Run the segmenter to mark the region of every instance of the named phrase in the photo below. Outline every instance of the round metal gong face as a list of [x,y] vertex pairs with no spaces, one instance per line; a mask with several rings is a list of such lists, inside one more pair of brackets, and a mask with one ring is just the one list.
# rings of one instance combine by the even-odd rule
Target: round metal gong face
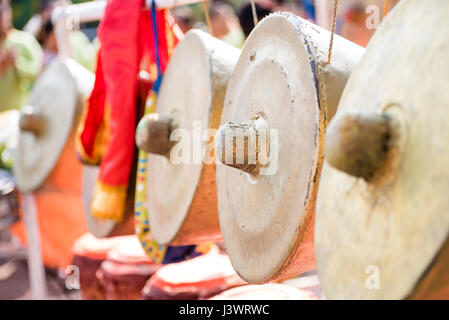
[[77,103],[77,89],[72,75],[64,60],[60,58],[56,58],[45,69],[36,82],[30,97],[28,104],[40,110],[46,120],[46,125],[45,132],[39,135],[24,131],[20,131],[18,141],[18,145],[14,163],[14,173],[17,183],[18,188],[23,192],[35,191],[41,185],[54,167],[66,143],[68,137],[73,125]]
[[320,280],[325,296],[332,299],[400,299],[409,297],[447,238],[449,227],[449,199],[446,195],[449,189],[449,132],[447,124],[449,117],[448,99],[449,67],[447,60],[449,53],[449,27],[447,17],[449,13],[449,2],[444,0],[428,1],[409,0],[400,2],[389,14],[368,45],[366,54],[353,72],[341,99],[337,115],[349,112],[376,113],[385,112],[404,124],[398,134],[402,140],[400,147],[391,156],[378,176],[369,182],[352,177],[327,165],[323,169],[317,201],[315,229],[315,246]]
[[222,120],[222,124],[229,122],[242,123],[260,116],[267,121],[270,132],[270,165],[258,177],[250,176],[245,172],[219,164],[217,168],[217,180],[220,224],[226,248],[235,269],[242,278],[249,282],[263,282],[276,276],[282,266],[286,264],[289,256],[301,246],[301,231],[310,221],[304,220],[308,210],[312,207],[320,160],[320,147],[324,132],[324,111],[320,109],[317,96],[315,75],[311,66],[315,64],[311,59],[307,42],[303,39],[304,23],[300,18],[286,14],[274,14],[266,18],[259,23],[247,40],[228,86]]
[[212,72],[210,60],[212,36],[198,30],[192,30],[186,34],[184,38],[176,47],[165,72],[156,107],[156,112],[163,115],[172,116],[178,130],[172,134],[173,139],[178,141],[172,150],[171,159],[158,155],[149,154],[148,159],[147,194],[147,203],[151,228],[154,238],[161,244],[169,243],[175,237],[185,218],[195,193],[202,170],[201,152],[197,153],[198,147],[203,148],[202,136],[203,130],[208,129],[209,110],[212,97]]

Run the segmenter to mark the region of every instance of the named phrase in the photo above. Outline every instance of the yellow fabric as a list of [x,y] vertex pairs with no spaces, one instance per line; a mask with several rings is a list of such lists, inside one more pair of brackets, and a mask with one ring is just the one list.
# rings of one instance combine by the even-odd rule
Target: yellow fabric
[[9,33],[5,42],[5,47],[9,49],[13,48],[17,54],[17,58],[15,66],[8,68],[2,75],[0,72],[0,112],[13,109],[19,109],[26,103],[32,88],[33,83],[41,69],[43,58],[43,53],[39,44],[33,36],[25,32],[13,29]]
[[104,115],[99,129],[95,141],[92,156],[89,156],[85,150],[81,141],[81,135],[84,130],[85,120],[88,113],[88,109],[89,105],[87,104],[83,111],[82,118],[79,125],[77,129],[76,140],[76,148],[83,162],[93,165],[98,165],[100,162],[102,157],[106,151],[110,138],[110,131],[111,133],[110,124],[111,110],[109,105],[106,101],[104,108]]
[[123,221],[125,213],[126,202],[127,196],[127,186],[112,186],[106,185],[102,183],[97,180],[94,190],[93,199],[91,205],[91,215],[99,219],[107,219],[119,222]]

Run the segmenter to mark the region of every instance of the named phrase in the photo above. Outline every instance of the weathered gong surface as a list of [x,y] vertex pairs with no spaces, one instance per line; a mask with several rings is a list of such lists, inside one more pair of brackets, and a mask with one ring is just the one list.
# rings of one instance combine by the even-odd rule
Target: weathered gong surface
[[[316,267],[313,249],[313,228],[315,200],[322,161],[322,148],[326,118],[334,114],[342,91],[351,70],[362,54],[363,49],[348,41],[336,36],[332,63],[328,66],[327,61],[330,33],[296,16],[285,13],[277,13],[269,16],[259,23],[247,40],[228,86],[221,124],[230,122],[237,123],[263,119],[270,132],[269,147],[269,165],[257,175],[249,174],[240,170],[221,165],[217,166],[217,180],[220,224],[227,251],[234,267],[242,278],[251,283],[259,283],[300,274]],[[218,156],[220,148],[216,134],[216,151]]]
[[[315,245],[319,275],[323,291],[328,299],[349,299],[449,298],[448,264],[449,198],[447,194],[449,187],[449,128],[447,122],[449,115],[448,101],[449,67],[447,60],[449,53],[449,2],[445,0],[424,1],[418,0],[403,0],[391,11],[370,42],[365,55],[351,76],[341,99],[338,112],[329,126],[344,122],[350,114],[371,118],[380,116],[389,123],[386,159],[370,179],[357,178],[336,169],[326,164],[323,170],[318,197],[315,231]],[[345,151],[346,146],[343,141],[331,139],[329,148],[338,147]],[[371,140],[359,152],[369,151],[374,146]],[[359,131],[366,132],[366,122]],[[370,133],[378,134],[373,128]]]
[[23,108],[21,118],[25,112],[28,117],[33,116],[32,128],[20,130],[17,149],[14,162],[14,173],[19,190],[23,192],[33,191],[41,186],[54,167],[59,158],[84,103],[83,99],[93,87],[94,75],[69,58],[58,58],[53,60],[45,69],[36,82],[29,99],[28,106]]
[[156,113],[173,119],[173,127],[182,130],[177,132],[171,132],[175,140],[182,138],[171,150],[171,156],[163,156],[150,153],[148,157],[147,198],[150,225],[154,237],[159,244],[192,244],[221,239],[218,221],[214,158],[202,160],[202,152],[210,154],[213,143],[213,136],[202,139],[207,129],[217,129],[219,125],[227,83],[239,55],[239,50],[198,30],[193,30],[188,32],[175,49],[165,73],[156,106]]

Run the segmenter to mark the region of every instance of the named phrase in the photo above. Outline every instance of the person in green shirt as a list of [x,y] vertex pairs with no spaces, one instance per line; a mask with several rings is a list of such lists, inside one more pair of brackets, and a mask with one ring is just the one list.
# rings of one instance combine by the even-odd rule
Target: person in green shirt
[[41,69],[43,56],[42,50],[35,38],[31,35],[25,32],[14,29],[12,25],[12,11],[8,0],[0,0],[0,112],[15,109],[19,109],[26,103],[34,81]]
[[[55,35],[54,26],[51,20],[51,12],[58,6],[63,6],[68,5],[72,2],[65,0],[44,0],[42,2],[39,14],[42,22],[42,24],[36,35],[36,36],[44,51],[44,65],[51,61],[57,54],[58,50]],[[95,71],[96,57],[97,52],[95,47],[81,30],[73,30],[68,34],[72,58],[88,70]]]

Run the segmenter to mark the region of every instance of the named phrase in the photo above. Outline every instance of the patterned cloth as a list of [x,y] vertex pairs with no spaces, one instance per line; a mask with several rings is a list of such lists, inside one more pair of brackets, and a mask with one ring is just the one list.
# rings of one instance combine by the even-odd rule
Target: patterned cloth
[[[147,254],[154,263],[161,263],[165,254],[166,247],[157,244],[154,240],[150,231],[148,211],[147,212],[146,201],[147,190],[146,186],[147,170],[147,154],[145,151],[139,150],[137,173],[135,207],[135,232],[140,241],[142,246]],[[152,90],[147,100],[145,107],[145,115],[154,112],[156,103],[156,92]]]

